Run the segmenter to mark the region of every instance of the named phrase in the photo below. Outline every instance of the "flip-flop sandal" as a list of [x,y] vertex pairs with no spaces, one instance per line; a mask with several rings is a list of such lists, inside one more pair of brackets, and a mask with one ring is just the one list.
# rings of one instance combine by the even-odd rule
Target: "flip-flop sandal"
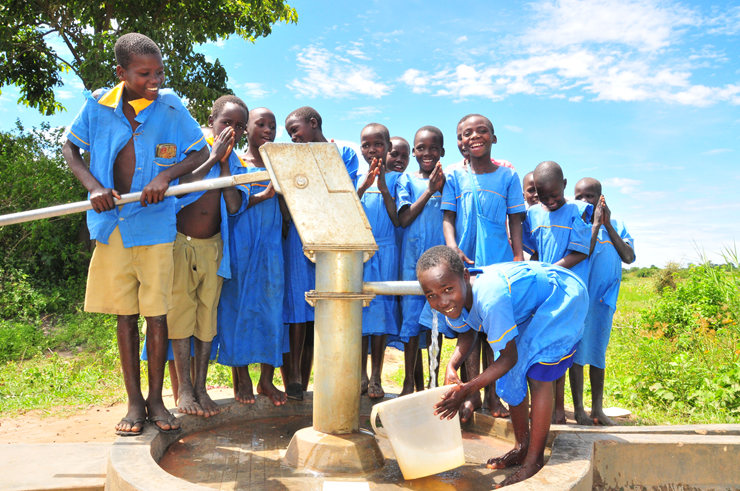
[[143,428],[146,421],[144,417],[139,417],[132,421],[131,419],[125,417],[121,419],[121,422],[125,422],[130,424],[131,428],[139,426],[140,430],[136,431],[115,430],[115,434],[121,436],[138,436],[142,434]]
[[[154,424],[154,425],[159,432],[165,434],[178,433],[181,431],[181,427],[172,428],[172,422],[177,419],[175,415],[169,412],[169,417],[165,418],[160,416],[149,417],[149,421]],[[162,422],[167,424],[171,426],[171,429],[165,430],[155,423]]]
[[286,389],[286,394],[288,398],[293,400],[302,401],[304,396],[301,383],[290,383]]

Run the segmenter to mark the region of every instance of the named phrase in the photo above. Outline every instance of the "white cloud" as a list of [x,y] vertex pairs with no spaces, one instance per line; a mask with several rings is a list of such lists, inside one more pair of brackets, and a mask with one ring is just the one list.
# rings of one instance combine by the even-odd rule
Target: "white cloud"
[[719,148],[717,149],[713,149],[702,153],[705,155],[716,155],[733,151],[733,149],[723,148]]
[[306,76],[301,79],[294,79],[287,87],[303,96],[313,98],[320,96],[331,98],[344,98],[356,95],[364,95],[378,98],[390,93],[391,87],[384,83],[377,81],[377,76],[374,70],[368,66],[355,63],[348,59],[335,54],[323,48],[315,46],[308,46],[297,54],[298,66],[306,72]]
[[627,178],[616,177],[603,180],[604,188],[610,187],[614,188],[618,188],[621,193],[625,194],[629,194],[633,193],[642,182],[641,181]]
[[272,92],[265,89],[263,84],[259,83],[250,83],[246,83],[238,84],[233,85],[235,89],[239,89],[251,99],[261,99],[272,93]]
[[583,100],[583,96],[572,96],[574,97],[570,97],[568,100],[572,102],[580,102]]
[[514,133],[520,133],[523,131],[520,127],[512,125],[505,125],[504,128]]
[[415,69],[408,69],[398,80],[404,83],[410,87],[413,93],[422,93],[429,92],[428,85],[427,74]]
[[708,31],[709,34],[722,35],[735,35],[740,34],[740,6],[736,6],[728,11],[720,14],[716,17],[708,20],[707,24],[715,26]]
[[346,120],[352,120],[372,116],[381,112],[377,107],[371,106],[366,106],[362,107],[357,107],[350,111],[344,116],[339,119]]
[[75,96],[71,91],[63,90],[56,90],[55,93],[56,97],[62,100],[72,99],[76,97]]
[[456,44],[459,44],[468,40],[467,36],[460,36],[462,37],[458,37],[455,41]]

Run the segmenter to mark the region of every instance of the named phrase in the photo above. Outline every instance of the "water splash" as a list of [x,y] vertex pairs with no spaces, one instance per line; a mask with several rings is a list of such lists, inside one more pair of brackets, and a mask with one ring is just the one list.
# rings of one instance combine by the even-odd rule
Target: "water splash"
[[431,345],[429,349],[430,358],[429,362],[430,380],[430,388],[435,388],[437,385],[437,372],[438,366],[437,357],[439,352],[438,333],[439,335],[438,324],[438,312],[433,310],[431,341]]

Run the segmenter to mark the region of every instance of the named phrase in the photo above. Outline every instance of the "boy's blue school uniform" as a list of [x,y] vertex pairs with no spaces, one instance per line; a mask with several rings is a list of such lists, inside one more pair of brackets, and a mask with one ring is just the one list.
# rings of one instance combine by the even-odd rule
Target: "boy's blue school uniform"
[[[136,164],[129,192],[140,192],[160,172],[182,160],[188,152],[200,150],[206,143],[199,125],[192,117],[178,96],[171,89],[161,89],[155,101],[134,100],[132,106],[137,110],[136,121],[140,123],[135,133],[123,112],[122,105],[123,82],[112,89],[105,89],[97,101],[88,90],[84,92],[86,100],[67,133],[67,138],[78,147],[90,153],[90,172],[106,188],[114,189],[113,168],[116,157],[132,137],[136,158]],[[99,214],[91,210],[87,212],[87,222],[91,238],[105,244],[115,228],[119,227],[124,247],[142,246],[173,242],[176,236],[175,200],[172,196],[160,203],[143,207],[136,201]]]
[[572,353],[582,335],[588,306],[588,294],[584,282],[569,270],[548,264],[528,261],[504,263],[484,267],[473,283],[473,305],[470,312],[465,311],[459,319],[444,318],[443,322],[459,333],[472,329],[484,332],[494,352],[503,350],[512,338],[516,344],[518,358],[514,367],[496,381],[496,393],[510,405],[519,405],[527,395],[527,376],[547,382],[548,376],[539,379],[535,373],[550,370],[554,367],[563,373],[572,362]]
[[[284,266],[282,243],[282,218],[277,195],[248,209],[244,205],[238,213],[228,217],[231,279],[224,281],[218,311],[218,326],[221,344],[217,362],[226,366],[239,367],[255,363],[265,363],[277,368],[282,365],[284,330],[283,322]],[[260,172],[264,169],[253,167],[231,168],[232,174]],[[269,181],[251,184],[252,192],[267,187]]]
[[[556,263],[572,252],[579,252],[589,255],[591,236],[591,225],[582,218],[586,213],[586,221],[590,219],[593,210],[593,206],[585,202],[577,200],[567,202],[558,210],[551,212],[541,205],[534,205],[527,210],[527,217],[523,224],[523,246],[526,251],[531,254],[537,253],[539,261],[552,264]],[[575,273],[587,284],[588,280],[589,259],[585,259],[571,269]]]
[[[303,245],[297,230],[292,221],[289,227],[287,237],[283,244],[285,276],[285,291],[283,315],[285,323],[300,323],[314,321],[314,308],[305,301],[305,292],[315,289],[315,264],[306,257],[303,251]],[[355,152],[349,147],[337,146],[338,150],[344,162],[353,185],[356,186],[357,174],[359,163]]]
[[[396,239],[396,229],[389,216],[381,193],[375,184],[363,194],[361,201],[372,230],[374,238],[379,248],[371,258],[364,264],[363,281],[397,281],[399,274],[399,254]],[[362,336],[373,335],[398,335],[400,326],[399,319],[399,306],[395,296],[379,295],[368,306],[363,308],[362,327]],[[384,177],[390,193],[395,194],[396,182],[401,175],[397,172],[387,172]],[[362,182],[364,176],[357,180]]]
[[[605,369],[605,355],[609,340],[621,282],[622,270],[622,261],[612,242],[606,229],[603,225],[599,231],[595,247],[589,259],[588,283],[589,301],[589,308],[585,323],[584,335],[579,344],[573,361],[580,365],[590,365],[601,369]],[[622,222],[612,219],[611,223],[621,239],[627,241],[634,250],[634,241]]]
[[[401,247],[400,272],[400,280],[405,281],[417,281],[416,264],[421,255],[431,247],[445,244],[442,227],[443,221],[443,214],[441,209],[442,195],[438,191],[432,196],[416,219],[403,230],[403,239]],[[426,302],[425,297],[416,295],[403,295],[401,299],[402,321],[399,337],[404,343],[408,342],[410,337],[419,335],[422,329],[419,320],[423,308]],[[413,205],[429,187],[429,179],[425,179],[404,173],[399,177],[396,185],[397,209]]]
[[[472,174],[470,166],[454,168],[445,175],[447,179],[444,188],[441,209],[456,212],[456,240],[459,248],[467,257],[476,261],[475,266],[482,267],[491,264],[513,260],[513,253],[508,237],[506,226],[507,215],[525,213],[525,208],[521,186],[517,173],[512,168],[500,167],[494,172],[485,174]],[[479,228],[479,216],[476,196],[488,235],[485,244],[478,240]],[[473,194],[474,187],[478,192]]]

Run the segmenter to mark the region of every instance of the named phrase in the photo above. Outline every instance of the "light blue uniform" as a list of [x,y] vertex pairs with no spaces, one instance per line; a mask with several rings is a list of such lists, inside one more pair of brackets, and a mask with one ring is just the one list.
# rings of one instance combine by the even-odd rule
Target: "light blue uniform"
[[[583,201],[569,201],[556,211],[550,212],[542,205],[534,205],[527,210],[527,217],[523,224],[523,244],[525,251],[531,254],[538,253],[538,261],[553,264],[559,261],[572,252],[579,252],[589,255],[591,236],[591,225],[585,222],[582,217],[586,212],[586,220],[590,220],[593,210],[593,206]],[[589,260],[585,259],[571,269],[587,284],[588,278]]]
[[[573,361],[580,365],[589,365],[605,369],[605,355],[609,341],[613,318],[616,308],[622,273],[622,261],[613,244],[604,225],[600,229],[594,250],[589,259],[588,285],[589,297],[589,308],[585,323],[584,335],[579,344]],[[627,241],[634,250],[634,243],[633,239],[622,222],[612,219],[611,223],[621,239]]]
[[515,340],[518,358],[514,367],[496,381],[496,393],[510,405],[519,405],[527,394],[527,378],[531,368],[546,365],[559,365],[567,362],[582,335],[588,306],[588,294],[584,282],[569,270],[543,263],[527,261],[502,263],[482,268],[482,274],[478,275],[473,285],[473,306],[469,313],[465,311],[459,319],[439,319],[460,334],[471,329],[484,332],[494,352],[503,350],[511,339]]
[[[218,326],[221,344],[218,359],[219,363],[228,366],[239,367],[255,363],[266,363],[274,367],[282,366],[284,330],[283,321],[284,276],[284,263],[282,245],[282,218],[277,195],[229,218],[231,279],[224,281],[218,312]],[[264,169],[252,167],[231,168],[233,174],[260,172]],[[253,194],[267,187],[269,181],[251,184]]]
[[[373,256],[364,264],[363,281],[396,281],[399,276],[399,254],[396,239],[396,228],[391,221],[384,202],[383,197],[376,183],[363,194],[361,201],[369,222],[372,228],[373,235],[379,248]],[[379,295],[368,306],[363,308],[362,329],[363,336],[372,335],[398,335],[400,326],[399,319],[399,305],[395,296]],[[386,172],[385,178],[388,189],[394,195],[397,179],[402,175],[397,172]],[[365,176],[361,176],[358,182],[362,182]]]

